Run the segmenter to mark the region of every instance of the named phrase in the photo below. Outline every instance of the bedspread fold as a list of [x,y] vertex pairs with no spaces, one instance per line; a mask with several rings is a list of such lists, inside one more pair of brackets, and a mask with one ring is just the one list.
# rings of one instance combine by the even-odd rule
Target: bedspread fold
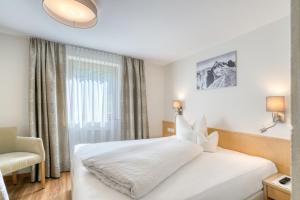
[[179,140],[174,137],[167,140],[149,140],[149,142],[143,142],[143,144],[135,143],[128,146],[115,149],[110,151],[97,154],[87,158],[82,159],[82,162],[85,167],[100,180],[105,184],[114,189],[134,199],[138,199],[142,197],[152,190],[163,181],[180,168],[201,154],[203,150],[201,146],[187,141]]

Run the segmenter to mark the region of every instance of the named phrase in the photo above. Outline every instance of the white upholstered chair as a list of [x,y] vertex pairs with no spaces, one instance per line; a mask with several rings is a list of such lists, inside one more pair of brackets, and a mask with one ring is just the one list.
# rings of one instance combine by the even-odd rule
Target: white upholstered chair
[[45,154],[43,144],[41,138],[25,137],[16,136],[16,128],[0,128],[0,169],[3,175],[6,175],[12,173],[13,181],[14,184],[17,184],[17,171],[34,165],[39,163],[41,182],[42,187],[45,188]]

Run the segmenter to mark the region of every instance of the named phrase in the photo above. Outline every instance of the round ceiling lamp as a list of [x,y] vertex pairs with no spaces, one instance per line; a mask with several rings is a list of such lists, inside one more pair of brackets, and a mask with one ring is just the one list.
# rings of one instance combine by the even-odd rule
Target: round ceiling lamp
[[47,13],[50,16],[59,22],[72,27],[79,28],[89,28],[94,26],[97,22],[97,9],[96,4],[94,0],[43,0],[43,5],[44,9]]

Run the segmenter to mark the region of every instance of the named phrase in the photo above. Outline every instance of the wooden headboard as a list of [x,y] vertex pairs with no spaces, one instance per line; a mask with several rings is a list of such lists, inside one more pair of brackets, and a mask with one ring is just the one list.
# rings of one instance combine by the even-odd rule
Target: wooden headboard
[[[266,136],[262,135],[254,134],[243,133],[225,130],[212,128],[208,128],[208,132],[210,133],[214,131],[219,131],[219,145],[220,147],[260,157],[273,161],[277,167],[279,172],[285,174],[290,175],[291,157],[291,143],[289,140],[271,137]],[[168,136],[176,134],[175,127],[175,122],[163,121],[163,136]]]

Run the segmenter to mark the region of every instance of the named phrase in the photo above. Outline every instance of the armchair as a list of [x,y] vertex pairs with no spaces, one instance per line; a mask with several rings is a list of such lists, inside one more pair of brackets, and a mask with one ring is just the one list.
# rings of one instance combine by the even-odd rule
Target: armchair
[[16,136],[16,128],[0,128],[0,169],[3,175],[12,173],[13,183],[16,184],[17,182],[17,172],[18,170],[32,166],[36,164],[39,164],[40,173],[41,181],[42,188],[45,188],[45,153],[42,141],[40,138],[24,137]]

